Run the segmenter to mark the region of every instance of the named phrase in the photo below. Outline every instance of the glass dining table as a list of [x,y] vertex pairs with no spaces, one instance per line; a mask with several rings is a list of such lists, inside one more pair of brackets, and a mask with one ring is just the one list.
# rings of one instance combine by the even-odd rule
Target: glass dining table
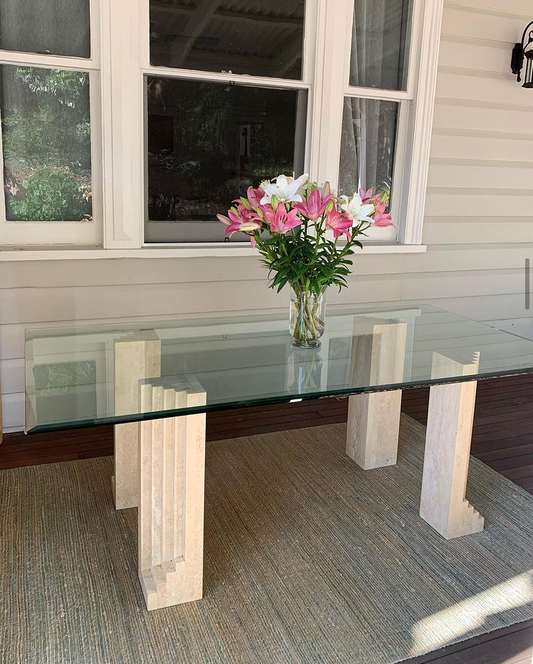
[[365,471],[397,463],[402,389],[430,385],[430,396],[419,516],[446,539],[471,535],[484,529],[484,519],[466,499],[466,490],[477,380],[533,371],[533,342],[487,325],[426,305],[400,304],[390,307],[329,307],[325,332],[319,349],[302,349],[292,346],[285,316],[270,314],[183,320],[152,320],[73,327],[28,329],[26,335],[26,433],[114,423],[115,447],[113,485],[116,509],[138,507],[139,577],[148,610],[200,599],[203,593],[203,561],[205,426],[207,412],[258,405],[314,399],[349,398],[346,454]]

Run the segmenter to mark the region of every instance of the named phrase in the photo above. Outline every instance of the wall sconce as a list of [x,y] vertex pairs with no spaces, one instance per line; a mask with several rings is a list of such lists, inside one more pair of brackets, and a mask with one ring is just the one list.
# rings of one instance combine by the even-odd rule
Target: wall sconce
[[521,73],[524,66],[525,59],[525,69],[524,82],[522,87],[527,88],[533,88],[533,21],[526,26],[523,34],[521,42],[515,44],[512,55],[511,67],[513,74],[517,75],[517,81],[521,83]]

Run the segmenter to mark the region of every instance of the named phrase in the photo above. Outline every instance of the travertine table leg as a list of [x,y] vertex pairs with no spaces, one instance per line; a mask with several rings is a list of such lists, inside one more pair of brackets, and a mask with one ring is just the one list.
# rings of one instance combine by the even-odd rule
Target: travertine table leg
[[[365,470],[397,464],[397,457],[401,403],[401,389],[386,392],[366,393],[349,397],[347,444],[347,455]],[[356,317],[354,321],[352,352],[352,385],[357,386],[373,386],[400,383],[404,378],[404,365],[407,325],[402,322]]]
[[[421,517],[446,539],[450,539],[483,531],[484,519],[466,499],[466,493],[477,381],[466,382],[432,386],[430,392],[420,511]],[[479,352],[471,360],[465,364],[434,352],[432,374],[434,378],[462,375],[466,376],[478,374]]]
[[[147,606],[151,610],[200,599],[203,594],[203,540],[204,506],[205,430],[205,413],[145,421],[141,423],[140,445],[138,534],[139,544],[139,576]],[[206,401],[206,394],[196,380],[191,376],[170,386],[149,384],[141,385],[141,398],[144,411],[159,411],[188,406],[203,406]]]
[[[153,330],[130,334],[114,343],[114,393],[115,415],[123,415],[139,412],[139,384],[141,380],[159,377],[161,372],[161,342]],[[116,510],[138,506],[138,451],[140,428],[139,422],[115,425],[114,430],[114,453],[115,473],[113,483]]]

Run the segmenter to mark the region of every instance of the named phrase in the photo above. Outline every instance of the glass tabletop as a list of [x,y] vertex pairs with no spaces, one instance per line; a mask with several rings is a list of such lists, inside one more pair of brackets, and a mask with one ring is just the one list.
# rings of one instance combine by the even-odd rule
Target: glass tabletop
[[428,306],[399,305],[395,308],[329,308],[326,315],[326,328],[320,349],[300,349],[292,346],[286,315],[261,315],[175,321],[148,321],[26,331],[26,430],[30,432],[109,423],[121,423],[262,404],[330,397],[498,376],[533,371],[533,342],[484,324]]

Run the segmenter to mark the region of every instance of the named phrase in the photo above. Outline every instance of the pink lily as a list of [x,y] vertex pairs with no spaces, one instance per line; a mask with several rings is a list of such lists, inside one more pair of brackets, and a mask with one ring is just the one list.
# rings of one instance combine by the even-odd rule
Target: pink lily
[[257,219],[261,221],[267,221],[265,214],[273,211],[272,205],[271,207],[270,203],[265,205],[259,205],[259,206],[255,212],[257,213]]
[[275,214],[273,209],[264,211],[265,220],[270,224],[270,231],[273,232],[284,234],[293,228],[302,224],[302,222],[297,216],[297,210],[293,209],[289,212],[287,212],[283,203],[279,202]]
[[[255,211],[249,209],[240,202],[237,206],[237,213],[235,216],[243,219],[246,223],[256,221],[260,221]],[[230,217],[231,219],[231,214]]]
[[353,224],[353,220],[349,218],[346,214],[340,212],[334,208],[334,209],[328,211],[326,215],[326,228],[333,231],[334,238],[337,238],[343,234],[346,234],[349,239],[350,235],[350,230]]
[[261,227],[260,218],[254,213],[246,208],[240,203],[239,203],[237,207],[232,207],[228,212],[228,217],[218,214],[217,217],[226,227],[225,233],[227,236],[231,236],[236,232],[242,232],[253,231]]
[[297,210],[310,220],[315,221],[323,215],[328,204],[332,198],[332,194],[323,197],[318,189],[314,189],[311,193],[306,201],[294,204],[294,209]]
[[369,203],[373,200],[374,196],[373,190],[371,188],[366,191],[364,189],[360,188],[359,190],[359,194],[362,200],[363,204]]
[[386,208],[386,203],[377,203],[376,210],[373,218],[373,222],[375,226],[382,227],[394,226],[392,218],[390,214],[385,212]]
[[261,189],[256,189],[251,186],[247,190],[247,198],[252,208],[256,209],[260,207],[260,202],[264,194]]

